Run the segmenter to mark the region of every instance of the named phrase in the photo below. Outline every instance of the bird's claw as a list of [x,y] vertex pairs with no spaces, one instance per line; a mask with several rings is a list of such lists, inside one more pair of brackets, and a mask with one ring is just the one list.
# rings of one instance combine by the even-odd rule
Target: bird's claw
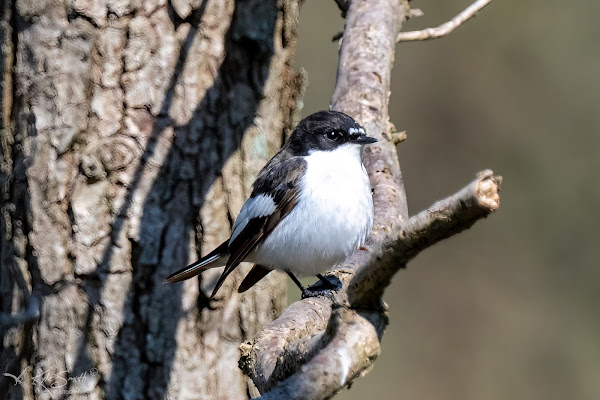
[[331,289],[311,290],[310,288],[306,288],[302,293],[301,298],[304,299],[314,297],[324,297],[333,298],[334,292],[335,292],[339,289]]
[[319,278],[319,281],[307,288],[302,291],[302,299],[312,297],[324,296],[325,297],[332,297],[334,292],[336,292],[342,288],[342,284],[340,280],[335,276],[331,276],[325,277],[320,274],[316,276]]

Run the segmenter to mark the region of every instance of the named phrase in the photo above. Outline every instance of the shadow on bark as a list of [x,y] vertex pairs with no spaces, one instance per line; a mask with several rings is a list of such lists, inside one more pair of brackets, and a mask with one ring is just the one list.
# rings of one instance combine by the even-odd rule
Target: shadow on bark
[[[3,373],[0,377],[0,393],[5,393],[7,398],[24,399],[23,387],[17,384],[16,379],[5,374],[7,373],[22,379],[22,360],[32,357],[33,349],[30,340],[35,322],[39,315],[41,302],[44,295],[52,292],[52,288],[44,283],[41,276],[36,255],[28,245],[24,256],[27,260],[31,277],[32,289],[30,293],[28,281],[15,261],[15,243],[5,239],[13,236],[15,230],[30,232],[29,220],[27,216],[29,209],[29,189],[23,153],[17,153],[13,162],[14,169],[8,174],[0,174],[0,185],[5,195],[9,193],[15,205],[12,210],[1,209],[3,214],[0,218],[0,266],[0,311],[2,315],[0,326],[0,337],[9,337],[11,328],[22,323],[23,327],[22,335],[24,344],[18,354],[12,346],[3,346],[0,350],[0,367]],[[25,121],[27,128],[27,136],[32,137],[37,136],[36,122],[35,115],[30,114]],[[13,298],[15,291],[20,293],[21,311],[15,315],[12,309],[15,299]],[[14,220],[23,221],[23,226],[9,226],[4,222],[9,219],[9,214]]]
[[[268,24],[271,33],[258,39],[244,35],[249,16],[240,17],[238,10],[244,8],[237,5],[226,38],[226,56],[214,80],[188,123],[182,126],[175,126],[169,115],[178,79],[198,31],[207,1],[187,21],[193,25],[184,41],[159,114],[154,121],[148,144],[128,188],[124,203],[113,221],[111,237],[113,242],[105,251],[98,270],[107,271],[116,241],[122,231],[145,168],[166,128],[173,125],[175,133],[166,158],[144,202],[140,231],[140,243],[132,242],[132,256],[133,278],[123,310],[122,318],[123,324],[118,333],[114,349],[110,380],[104,384],[108,399],[140,399],[164,397],[170,380],[176,347],[175,333],[179,319],[185,317],[181,302],[182,285],[162,285],[163,277],[188,263],[189,239],[176,244],[165,242],[168,237],[189,238],[189,232],[195,230],[200,209],[209,190],[226,161],[238,148],[244,133],[253,122],[268,77],[270,60],[274,52],[273,34],[277,17],[276,2],[270,2],[268,7],[258,7],[254,20]],[[95,367],[88,352],[94,308],[101,304],[100,294],[106,279],[90,280],[85,288],[89,304],[84,338],[77,353],[77,361],[72,375],[77,376]],[[230,107],[232,100],[239,96],[248,97],[248,87],[253,95],[253,101],[242,110]],[[198,301],[199,312],[209,304],[201,290]],[[270,42],[264,42],[263,37],[270,37]],[[149,256],[152,251],[156,252],[155,257]]]

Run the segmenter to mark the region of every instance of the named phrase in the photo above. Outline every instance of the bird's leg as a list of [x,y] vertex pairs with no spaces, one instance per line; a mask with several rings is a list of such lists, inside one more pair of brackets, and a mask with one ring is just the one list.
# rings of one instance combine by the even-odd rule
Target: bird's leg
[[328,279],[322,275],[320,274],[318,274],[316,275],[326,288],[326,289],[333,290],[339,288]]
[[287,270],[285,271],[288,275],[298,287],[302,293],[302,298],[309,297],[309,293],[291,271]]
[[319,284],[311,286],[311,288],[305,288],[295,276],[288,270],[285,271],[288,275],[294,282],[298,286],[302,293],[302,299],[310,297],[325,296],[332,296],[332,290],[336,290],[339,288],[326,278],[319,274],[317,275],[321,281],[321,285],[328,288],[324,290],[315,289],[311,289]]

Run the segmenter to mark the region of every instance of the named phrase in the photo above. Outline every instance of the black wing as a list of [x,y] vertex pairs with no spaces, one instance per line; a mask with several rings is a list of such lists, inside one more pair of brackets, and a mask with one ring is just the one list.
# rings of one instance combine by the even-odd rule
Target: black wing
[[238,288],[238,293],[242,293],[246,291],[272,271],[273,270],[269,269],[257,264],[251,270],[246,276]]
[[211,296],[214,296],[228,275],[244,260],[291,211],[297,204],[300,189],[299,183],[306,170],[306,161],[301,157],[290,157],[282,150],[261,170],[254,184],[254,188],[251,196],[244,205],[233,227],[233,234],[229,244],[229,259],[222,274],[219,279]]
[[209,254],[199,260],[172,274],[165,278],[165,282],[173,283],[185,280],[195,276],[208,269],[224,265],[219,263],[222,258],[228,254],[228,240],[219,246]]

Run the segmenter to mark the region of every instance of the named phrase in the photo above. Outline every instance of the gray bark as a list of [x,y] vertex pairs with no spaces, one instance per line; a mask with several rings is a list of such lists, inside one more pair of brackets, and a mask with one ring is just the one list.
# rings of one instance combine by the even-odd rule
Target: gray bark
[[[1,38],[15,49],[3,50],[2,101],[2,256],[1,294],[3,345],[0,368],[22,378],[18,385],[8,376],[0,376],[0,390],[10,398],[49,398],[58,394],[68,398],[153,399],[164,398],[243,398],[254,392],[252,384],[237,367],[238,345],[282,312],[285,299],[284,277],[273,273],[257,289],[240,296],[234,290],[245,268],[231,276],[210,306],[205,293],[220,271],[204,274],[202,279],[175,285],[161,285],[165,276],[210,250],[228,237],[228,230],[250,190],[254,176],[280,145],[295,116],[305,80],[292,72],[299,4],[295,1],[232,0],[114,1],[61,0],[4,2],[1,29],[16,32]],[[65,377],[84,377],[65,382]]]

